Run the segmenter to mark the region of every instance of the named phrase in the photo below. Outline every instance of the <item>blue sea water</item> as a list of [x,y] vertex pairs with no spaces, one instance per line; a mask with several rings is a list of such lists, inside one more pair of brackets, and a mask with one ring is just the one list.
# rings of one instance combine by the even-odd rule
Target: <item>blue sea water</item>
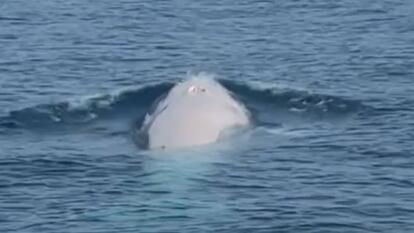
[[[73,233],[140,232],[414,232],[414,1],[404,0],[320,0],[271,1],[259,0],[188,1],[184,0],[159,1],[139,0],[0,0],[0,232],[69,232]],[[214,76],[253,112],[254,127],[244,134],[220,143],[201,148],[169,152],[153,152],[138,148],[132,139],[131,131],[156,99],[170,89],[173,84],[194,72],[206,72]]]

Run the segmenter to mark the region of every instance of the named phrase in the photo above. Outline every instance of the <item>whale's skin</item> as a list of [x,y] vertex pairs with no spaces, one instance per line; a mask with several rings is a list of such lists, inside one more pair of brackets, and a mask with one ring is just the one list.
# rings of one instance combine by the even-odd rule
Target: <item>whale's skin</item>
[[243,104],[237,101],[230,92],[214,79],[200,78],[197,77],[188,79],[175,85],[169,92],[163,100],[158,103],[153,113],[147,115],[141,129],[146,131],[148,149],[170,149],[201,145],[216,142],[224,131],[236,127],[247,127],[250,123],[250,114]]

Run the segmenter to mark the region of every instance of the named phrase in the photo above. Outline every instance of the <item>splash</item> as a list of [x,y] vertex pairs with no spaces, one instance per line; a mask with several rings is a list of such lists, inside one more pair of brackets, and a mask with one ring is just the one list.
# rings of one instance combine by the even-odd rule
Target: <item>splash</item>
[[[57,131],[61,132],[72,131],[76,133],[76,129],[98,125],[103,125],[111,131],[110,127],[116,125],[124,125],[124,129],[140,128],[144,121],[146,113],[150,112],[159,98],[166,94],[175,84],[171,82],[164,82],[155,84],[120,90],[110,94],[89,96],[70,100],[58,103],[43,104],[9,112],[6,116],[0,117],[0,127],[2,131],[7,130],[20,129],[34,131],[50,132]],[[245,105],[252,115],[254,125],[264,128],[292,127],[318,122],[341,122],[367,109],[367,107],[357,100],[350,100],[335,96],[319,94],[304,90],[275,85],[276,84],[240,82],[224,79],[218,79],[220,83],[229,90],[236,99]],[[201,72],[196,74],[190,73],[187,77],[200,77],[214,80],[214,75]]]

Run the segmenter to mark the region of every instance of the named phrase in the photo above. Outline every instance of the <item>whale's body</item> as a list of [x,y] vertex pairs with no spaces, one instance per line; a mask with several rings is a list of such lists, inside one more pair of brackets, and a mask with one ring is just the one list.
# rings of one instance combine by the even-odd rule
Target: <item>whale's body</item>
[[163,100],[158,103],[153,113],[147,115],[142,128],[147,134],[147,145],[149,149],[164,149],[177,148],[207,144],[217,141],[223,134],[228,129],[240,126],[242,127],[249,125],[249,114],[245,107],[241,103],[237,102],[227,90],[215,80],[202,78],[193,78],[177,84],[172,88]]

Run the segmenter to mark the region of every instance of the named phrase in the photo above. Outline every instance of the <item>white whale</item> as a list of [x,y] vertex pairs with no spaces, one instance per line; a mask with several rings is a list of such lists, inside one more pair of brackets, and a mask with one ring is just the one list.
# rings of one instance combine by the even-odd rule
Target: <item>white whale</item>
[[145,130],[147,137],[147,145],[149,149],[164,149],[177,148],[200,145],[216,142],[229,129],[236,127],[244,127],[250,125],[250,114],[243,104],[237,102],[225,88],[215,80],[201,77],[194,77],[177,84],[170,90],[165,99],[159,102],[152,114],[146,116],[141,130]]

